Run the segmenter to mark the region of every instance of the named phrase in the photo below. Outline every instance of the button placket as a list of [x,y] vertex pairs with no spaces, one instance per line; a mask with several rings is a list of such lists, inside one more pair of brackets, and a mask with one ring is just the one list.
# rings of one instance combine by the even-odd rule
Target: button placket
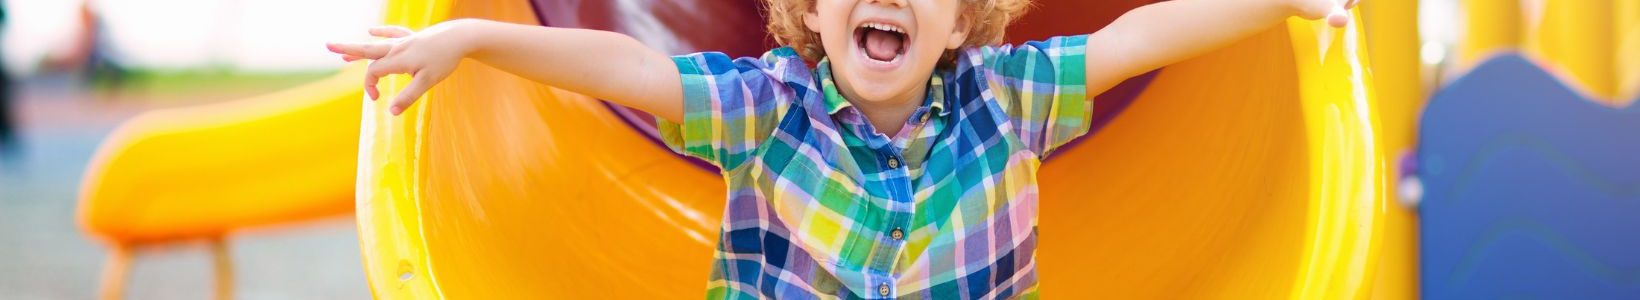
[[895,293],[895,281],[898,277],[895,267],[905,244],[906,233],[905,229],[912,214],[911,209],[914,204],[910,177],[907,164],[899,154],[890,149],[884,149],[879,153],[884,157],[883,162],[888,169],[884,171],[890,173],[892,178],[886,182],[890,188],[889,199],[901,208],[895,210],[886,216],[887,221],[879,238],[880,246],[875,248],[877,252],[871,261],[871,268],[885,275],[882,282],[877,285],[878,295],[886,298]]

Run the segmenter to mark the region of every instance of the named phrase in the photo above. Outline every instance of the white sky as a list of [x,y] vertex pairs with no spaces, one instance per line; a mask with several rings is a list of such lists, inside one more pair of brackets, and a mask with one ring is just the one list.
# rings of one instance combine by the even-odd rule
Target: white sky
[[[102,18],[105,42],[119,62],[138,68],[176,69],[220,65],[251,71],[305,71],[335,69],[343,63],[325,50],[322,43],[335,40],[365,40],[364,29],[379,23],[383,0],[92,0],[94,8]],[[18,72],[28,72],[48,53],[65,49],[79,31],[77,8],[82,0],[3,0],[7,8],[7,22],[0,45],[4,46],[5,62]]]
[[[364,29],[379,23],[383,0],[90,0],[103,19],[107,45],[121,63],[138,68],[178,69],[209,66],[217,64],[248,71],[312,71],[338,68],[343,63],[323,49],[322,42],[337,40],[366,40]],[[78,31],[77,8],[83,0],[0,0],[6,4],[8,23],[0,36],[5,62],[12,72],[31,72],[35,64],[50,52],[63,50]],[[1456,0],[1424,0],[1419,18],[1422,38],[1431,43],[1424,45],[1425,59],[1439,61],[1457,40],[1461,30],[1461,17]],[[631,1],[622,1],[622,5],[631,5]]]

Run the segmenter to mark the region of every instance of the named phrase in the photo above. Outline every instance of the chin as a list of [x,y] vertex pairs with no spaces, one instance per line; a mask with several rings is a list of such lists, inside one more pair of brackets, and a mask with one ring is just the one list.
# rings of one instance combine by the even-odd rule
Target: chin
[[857,96],[878,99],[893,97],[903,93],[905,89],[913,87],[908,82],[907,78],[919,78],[928,74],[916,74],[903,67],[890,70],[875,70],[857,65],[858,62],[848,62],[856,64],[848,67],[848,71],[833,73],[839,76],[847,76],[848,83]]
[[904,93],[905,89],[896,87],[895,85],[886,84],[881,81],[870,80],[868,86],[856,86],[855,89],[859,96],[868,100],[874,100],[879,101],[891,99]]

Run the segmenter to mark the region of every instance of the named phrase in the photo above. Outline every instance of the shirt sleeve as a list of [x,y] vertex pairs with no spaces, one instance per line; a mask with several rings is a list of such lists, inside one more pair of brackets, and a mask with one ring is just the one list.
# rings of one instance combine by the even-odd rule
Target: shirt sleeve
[[983,74],[995,97],[996,104],[1003,108],[1015,133],[1027,147],[1041,157],[1045,157],[1058,147],[1088,132],[1090,124],[1091,100],[1086,88],[1086,35],[1049,38],[1044,41],[1035,41],[1016,46],[1010,45],[983,47],[978,50]]
[[683,55],[671,57],[680,72],[684,101],[684,111],[682,123],[676,123],[657,118],[657,127],[665,144],[674,151],[710,162],[725,170],[735,169],[767,139],[793,103],[791,88],[784,84],[784,78],[807,70],[806,64],[790,48],[778,48],[758,59],[748,58],[733,59],[722,53],[712,52]]

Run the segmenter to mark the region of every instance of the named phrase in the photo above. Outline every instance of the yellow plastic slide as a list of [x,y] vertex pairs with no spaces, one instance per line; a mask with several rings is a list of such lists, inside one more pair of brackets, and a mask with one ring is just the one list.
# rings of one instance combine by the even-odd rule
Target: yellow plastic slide
[[1521,51],[1556,70],[1556,75],[1571,83],[1579,92],[1610,106],[1623,107],[1640,95],[1640,56],[1619,50],[1640,48],[1640,0],[1580,1],[1526,1],[1463,0],[1462,5],[1466,19],[1463,41],[1459,42],[1457,71],[1461,73],[1498,53],[1506,51]]
[[[1361,298],[1369,292],[1380,232],[1387,162],[1376,134],[1377,110],[1359,28],[1336,30],[1315,22],[1296,20],[1230,48],[1166,68],[1118,118],[1079,145],[1063,151],[1043,165],[1040,267],[1043,292],[1053,298],[1287,298],[1314,299]],[[722,179],[668,152],[628,126],[596,100],[544,86],[480,64],[467,63],[398,118],[387,115],[385,102],[365,103],[358,156],[357,212],[366,273],[377,297],[481,299],[532,298],[686,298],[704,291],[725,195]],[[526,1],[389,1],[387,22],[417,28],[450,18],[476,17],[522,23],[536,23]],[[388,79],[383,91],[397,91],[409,78]]]
[[1522,45],[1523,33],[1526,22],[1522,15],[1523,1],[1471,0],[1461,0],[1460,4],[1464,19],[1463,24],[1464,31],[1456,46],[1452,78],[1458,76],[1499,52],[1519,49]]
[[[721,179],[655,144],[594,99],[544,86],[479,64],[467,63],[401,117],[388,117],[383,102],[360,102],[357,67],[324,81],[257,99],[148,113],[126,124],[102,147],[85,179],[81,217],[88,231],[121,243],[218,234],[231,229],[347,210],[346,196],[355,195],[362,253],[372,291],[385,298],[676,298],[703,293],[725,195]],[[1385,178],[1383,142],[1375,140],[1378,114],[1359,27],[1336,31],[1316,22],[1296,21],[1216,53],[1167,67],[1118,118],[1077,146],[1065,149],[1042,166],[1041,254],[1043,292],[1053,298],[1359,298],[1370,291],[1382,221]],[[538,22],[526,1],[388,0],[387,22],[418,28],[449,18],[476,17],[531,24]],[[389,79],[382,90],[397,91],[408,78]]]
[[157,110],[143,113],[122,124],[101,144],[83,176],[77,217],[83,231],[110,247],[102,276],[101,299],[117,299],[123,294],[134,251],[146,245],[188,241],[207,241],[213,250],[216,298],[231,299],[233,287],[232,261],[224,237],[234,230],[342,215],[351,212],[358,134],[361,64],[353,64],[332,77],[292,89],[253,98],[189,107]]
[[[1398,156],[1411,153],[1417,137],[1418,121],[1428,96],[1431,85],[1420,56],[1419,23],[1414,21],[1419,14],[1418,0],[1373,0],[1360,4],[1362,26],[1367,34],[1374,84],[1376,110],[1380,126],[1375,129],[1386,155],[1391,159],[1386,171],[1391,175],[1386,191],[1398,191],[1400,183],[1396,175],[1405,173],[1396,161]],[[1372,299],[1416,299],[1418,295],[1418,220],[1413,207],[1400,204],[1406,202],[1392,200],[1385,204],[1382,219],[1382,238],[1378,239],[1378,274],[1373,280]],[[1391,192],[1385,198],[1398,199],[1396,193]]]
[[143,113],[121,125],[98,149],[82,180],[79,220],[86,232],[118,245],[218,236],[234,229],[342,214],[350,212],[357,137],[360,90],[363,63],[351,65],[332,77],[292,89],[253,98],[189,107],[157,110]]
[[1526,53],[1553,66],[1566,81],[1573,83],[1575,89],[1610,106],[1623,107],[1633,100],[1640,89],[1640,80],[1640,62],[1633,53],[1619,51],[1640,44],[1640,0],[1612,0],[1608,1],[1547,1],[1536,3],[1535,14],[1528,14],[1524,40],[1524,49]]

